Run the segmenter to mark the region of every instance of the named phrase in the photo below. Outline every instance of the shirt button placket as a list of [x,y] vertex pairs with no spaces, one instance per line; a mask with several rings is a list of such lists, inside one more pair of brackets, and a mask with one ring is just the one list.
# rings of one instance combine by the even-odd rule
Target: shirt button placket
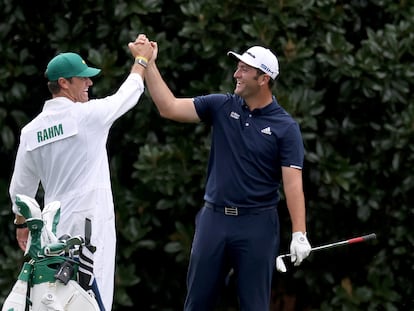
[[[247,127],[251,124],[247,121],[246,123],[245,123],[246,128]],[[248,116],[248,118],[249,120],[252,116],[250,113]]]

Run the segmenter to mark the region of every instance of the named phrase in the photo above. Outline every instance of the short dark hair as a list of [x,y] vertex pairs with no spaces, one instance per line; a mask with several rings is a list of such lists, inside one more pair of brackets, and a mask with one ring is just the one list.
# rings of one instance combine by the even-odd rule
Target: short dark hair
[[[275,84],[275,80],[273,79],[269,76],[270,78],[268,82],[269,89],[272,89],[273,85]],[[257,70],[257,76],[255,77],[259,77],[261,75],[266,74],[268,74],[259,69],[255,69]]]
[[[54,81],[48,81],[47,85],[49,90],[51,93],[52,94],[56,94],[60,92],[61,88],[58,82],[58,80]],[[72,78],[64,78],[67,80],[71,82]]]
[[58,82],[59,81],[48,81],[47,85],[49,90],[51,94],[57,94],[60,90],[61,88]]

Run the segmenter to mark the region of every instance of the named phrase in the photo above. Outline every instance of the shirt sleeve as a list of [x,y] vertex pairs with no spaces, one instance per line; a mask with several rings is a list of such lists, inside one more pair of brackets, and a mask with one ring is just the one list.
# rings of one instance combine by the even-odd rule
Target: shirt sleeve
[[209,123],[213,123],[213,119],[216,111],[220,109],[226,101],[230,99],[229,95],[221,94],[209,94],[211,95],[198,96],[193,99],[196,111],[200,119],[204,122]]
[[24,194],[30,197],[35,197],[39,186],[40,181],[35,172],[34,167],[27,151],[25,142],[21,138],[16,157],[15,165],[9,189],[9,193],[12,205],[12,209],[15,214],[19,214],[17,205],[15,204],[16,194]]
[[281,166],[290,167],[299,169],[303,169],[304,155],[304,149],[302,136],[300,130],[299,125],[295,122],[290,125],[287,129],[282,138],[281,136],[279,143],[280,145],[280,152]]
[[85,109],[90,109],[91,112],[89,117],[95,119],[89,121],[95,122],[109,126],[113,124],[117,119],[123,115],[137,104],[140,97],[144,91],[144,84],[141,75],[135,73],[131,73],[116,92],[114,94],[101,99],[90,100],[87,105],[83,105]]

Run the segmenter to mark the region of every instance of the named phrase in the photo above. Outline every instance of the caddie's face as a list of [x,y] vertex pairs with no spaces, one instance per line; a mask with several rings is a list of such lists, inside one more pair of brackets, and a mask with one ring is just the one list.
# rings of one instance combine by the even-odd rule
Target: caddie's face
[[254,96],[259,92],[260,88],[258,81],[257,69],[246,64],[240,61],[235,72],[233,76],[236,80],[236,85],[234,93],[240,96],[245,99]]
[[65,79],[68,83],[64,84],[66,85],[66,94],[72,101],[77,102],[81,102],[83,103],[88,101],[89,99],[88,93],[89,87],[90,87],[94,84],[93,83],[91,79],[87,77],[74,77],[69,80]]

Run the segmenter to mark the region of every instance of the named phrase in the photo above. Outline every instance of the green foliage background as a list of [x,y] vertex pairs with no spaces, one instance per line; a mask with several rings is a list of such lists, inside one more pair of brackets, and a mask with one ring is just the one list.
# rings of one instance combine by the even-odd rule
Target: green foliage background
[[[300,123],[307,151],[304,173],[308,212],[309,239],[314,246],[373,232],[377,234],[377,241],[312,254],[300,268],[291,268],[287,274],[275,274],[272,310],[409,310],[414,308],[414,287],[412,282],[414,233],[412,229],[414,181],[414,3],[407,0],[308,0],[258,0],[253,2],[238,0],[141,0],[79,0],[43,1],[1,0],[0,6],[0,204],[2,247],[0,251],[0,304],[8,294],[24,259],[15,242],[8,192],[20,128],[40,111],[44,100],[49,98],[43,73],[47,63],[57,52],[72,51],[82,54],[89,63],[104,70],[94,81],[93,96],[104,96],[114,91],[126,77],[132,63],[126,44],[140,33],[145,33],[160,45],[158,64],[168,84],[177,96],[192,96],[215,92],[232,92],[235,63],[225,55],[228,50],[242,51],[255,44],[269,46],[279,57],[281,72],[275,91],[279,101]],[[209,150],[209,129],[201,125],[180,124],[161,119],[148,96],[143,96],[137,106],[114,125],[108,144],[117,217],[118,239],[115,310],[181,310],[185,292],[185,275],[194,226],[193,219],[202,202],[206,163]],[[283,200],[279,208],[282,226],[282,252],[287,251],[290,240],[290,223]],[[235,310],[234,289],[230,283],[220,304],[220,310]]]

